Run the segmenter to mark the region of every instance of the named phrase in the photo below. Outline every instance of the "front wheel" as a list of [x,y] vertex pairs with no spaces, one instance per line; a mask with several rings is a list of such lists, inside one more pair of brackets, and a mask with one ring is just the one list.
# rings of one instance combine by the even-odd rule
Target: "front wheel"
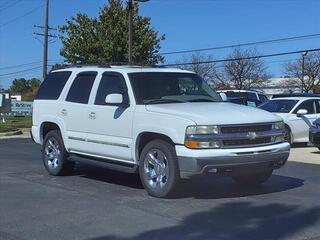
[[256,186],[260,185],[265,182],[271,177],[273,170],[269,170],[269,171],[262,172],[249,175],[240,176],[236,176],[232,178],[237,182],[237,183],[243,186]]
[[140,177],[143,185],[146,190],[151,196],[163,198],[168,196],[173,193],[178,184],[180,176],[179,174],[177,157],[175,151],[174,147],[170,144],[162,140],[153,140],[146,145],[143,149],[140,157],[139,170]]

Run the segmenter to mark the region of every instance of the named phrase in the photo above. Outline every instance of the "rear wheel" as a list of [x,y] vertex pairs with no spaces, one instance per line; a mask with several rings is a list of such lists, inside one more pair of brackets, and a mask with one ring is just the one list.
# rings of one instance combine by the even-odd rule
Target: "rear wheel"
[[269,171],[262,172],[253,174],[252,175],[240,176],[233,177],[234,180],[239,184],[243,186],[257,186],[265,182],[271,177],[273,170],[269,170]]
[[61,135],[59,130],[51,130],[45,137],[42,147],[42,157],[44,165],[49,174],[54,175],[64,175],[69,173],[73,170],[74,166],[74,162],[72,162],[67,160],[68,156],[68,154],[66,150],[65,149]]
[[174,147],[170,144],[165,141],[161,140],[153,140],[146,145],[143,149],[140,158],[139,172],[142,183],[147,192],[152,196],[161,198],[166,197],[173,193],[175,188],[178,184],[180,176],[179,177],[178,163],[177,158]]

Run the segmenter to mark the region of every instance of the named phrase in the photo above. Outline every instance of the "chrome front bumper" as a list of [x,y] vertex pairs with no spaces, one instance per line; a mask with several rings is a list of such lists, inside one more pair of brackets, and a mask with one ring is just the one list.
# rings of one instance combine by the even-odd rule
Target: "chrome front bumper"
[[179,167],[180,171],[180,176],[183,178],[188,178],[194,175],[205,174],[223,175],[232,176],[246,175],[252,173],[264,171],[272,169],[276,169],[282,167],[286,162],[289,156],[290,149],[289,144],[287,148],[276,151],[245,152],[236,155],[228,156],[199,157],[186,157],[178,156]]

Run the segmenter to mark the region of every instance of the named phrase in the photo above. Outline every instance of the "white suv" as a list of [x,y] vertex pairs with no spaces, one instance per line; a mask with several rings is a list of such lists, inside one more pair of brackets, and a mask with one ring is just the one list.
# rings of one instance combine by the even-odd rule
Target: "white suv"
[[290,145],[284,141],[284,124],[280,117],[259,109],[223,102],[218,94],[212,89],[197,75],[191,72],[176,69],[131,67],[76,67],[52,71],[42,84],[34,102],[32,136],[36,143],[42,144],[42,155],[44,164],[49,173],[53,175],[65,174],[74,167],[74,161],[82,161],[94,163],[114,169],[127,172],[139,172],[143,185],[151,196],[164,197],[172,193],[177,186],[180,178],[186,178],[199,174],[226,175],[231,176],[240,184],[259,184],[266,181],[271,175],[273,170],[284,165],[289,155]]

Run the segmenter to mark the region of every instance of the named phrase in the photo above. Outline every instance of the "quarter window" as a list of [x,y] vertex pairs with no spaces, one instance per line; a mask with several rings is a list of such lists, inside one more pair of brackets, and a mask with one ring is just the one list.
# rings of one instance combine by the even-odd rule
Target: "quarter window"
[[91,90],[95,79],[97,74],[97,72],[80,72],[74,80],[67,96],[66,101],[71,102],[78,103],[87,104],[89,100]]
[[45,80],[42,83],[38,91],[37,95],[35,99],[50,100],[57,100],[59,97],[64,87],[72,72],[70,71],[61,71],[57,72],[54,72],[49,74]]
[[124,101],[128,102],[128,98],[127,93],[125,81],[123,77],[119,75],[115,74],[107,73],[109,74],[103,74],[98,88],[96,97],[95,101],[95,105],[106,105],[105,100],[106,96],[110,94],[123,94],[124,100]]

